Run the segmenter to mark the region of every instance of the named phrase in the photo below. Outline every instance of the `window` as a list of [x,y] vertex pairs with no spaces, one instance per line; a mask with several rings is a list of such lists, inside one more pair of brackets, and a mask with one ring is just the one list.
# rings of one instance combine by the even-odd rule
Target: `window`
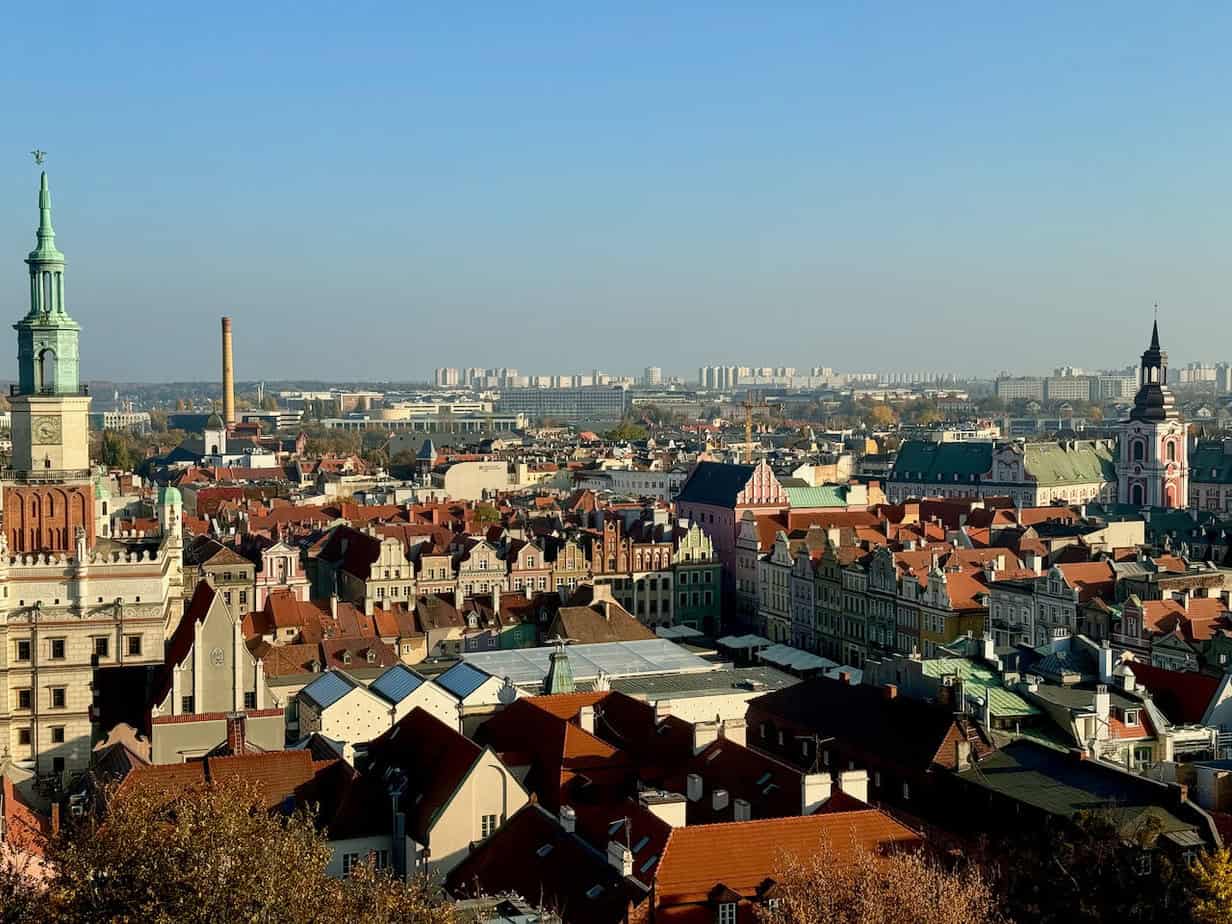
[[243,605],[247,604],[247,591],[239,591],[239,604]]
[[343,878],[349,878],[354,868],[358,866],[360,858],[360,854],[356,852],[343,853],[342,860]]
[[127,637],[127,653],[131,656],[140,656],[142,652],[142,640],[140,635],[131,635]]
[[29,746],[31,743],[31,729],[27,727],[18,729],[18,744],[25,746]]
[[50,695],[51,707],[54,709],[63,709],[66,705],[66,689],[63,687],[54,687],[50,689]]
[[62,726],[53,726],[50,730],[52,744],[60,744],[64,743],[65,737],[65,728]]
[[31,645],[30,641],[26,639],[16,641],[16,661],[29,661],[31,658]]
[[50,657],[54,660],[63,660],[66,656],[66,643],[64,638],[50,639]]
[[109,656],[109,637],[94,637],[94,654],[100,658],[105,658]]
[[194,697],[191,695],[181,697],[181,712],[184,714],[192,714],[194,711]]
[[910,791],[909,784],[905,781],[902,785],[902,797],[904,801],[909,801],[910,797]]
[[232,595],[230,591],[226,591],[223,595],[224,601],[229,606],[232,602]]
[[497,827],[497,814],[485,814],[481,816],[481,837],[485,839],[493,834]]
[[245,692],[244,697],[244,709],[256,709],[256,695],[255,690],[251,692]]
[[1152,858],[1150,854],[1143,852],[1136,859],[1135,865],[1137,874],[1144,877],[1150,875],[1152,870]]
[[18,710],[29,710],[32,705],[32,691],[29,689],[21,689],[17,691]]
[[724,902],[718,905],[718,911],[717,920],[718,924],[736,924],[737,918],[737,904],[734,902]]

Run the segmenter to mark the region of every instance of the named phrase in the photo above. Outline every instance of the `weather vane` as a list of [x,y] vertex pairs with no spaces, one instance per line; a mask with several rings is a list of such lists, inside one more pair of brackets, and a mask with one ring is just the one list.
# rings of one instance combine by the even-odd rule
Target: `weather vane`
[[37,148],[31,152],[30,152],[34,159],[37,165],[43,165],[47,152]]

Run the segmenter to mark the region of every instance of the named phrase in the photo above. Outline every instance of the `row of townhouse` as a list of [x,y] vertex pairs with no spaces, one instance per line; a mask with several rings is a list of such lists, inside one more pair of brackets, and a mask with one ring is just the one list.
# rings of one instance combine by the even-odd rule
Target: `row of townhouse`
[[699,629],[718,629],[722,603],[721,567],[711,539],[696,522],[660,523],[631,535],[617,517],[608,517],[598,535],[548,536],[531,539],[491,539],[486,536],[452,536],[447,543],[429,539],[408,547],[402,534],[382,535],[377,526],[364,531],[340,526],[310,551],[309,563],[315,574],[318,595],[336,594],[340,599],[358,605],[371,600],[378,606],[412,602],[423,594],[455,599],[456,606],[475,596],[490,596],[504,591],[523,594],[529,598],[546,593],[564,596],[589,579],[610,586],[615,600],[649,626],[686,624]]
[[806,539],[793,540],[780,531],[772,549],[759,560],[758,617],[766,635],[772,642],[787,644],[857,667],[870,658],[916,651],[929,655],[969,632],[978,636],[985,631],[989,609],[989,590],[1001,576],[1021,573],[1021,566],[1014,554],[1004,549],[959,549],[942,543],[925,550],[894,551],[887,545],[868,550],[860,546],[829,543],[811,548]]

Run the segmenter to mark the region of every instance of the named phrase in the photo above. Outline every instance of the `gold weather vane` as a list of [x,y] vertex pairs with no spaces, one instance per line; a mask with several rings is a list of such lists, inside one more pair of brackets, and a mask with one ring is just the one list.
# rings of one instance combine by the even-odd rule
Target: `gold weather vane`
[[47,152],[37,148],[30,152],[34,159],[36,164],[41,166],[44,162]]

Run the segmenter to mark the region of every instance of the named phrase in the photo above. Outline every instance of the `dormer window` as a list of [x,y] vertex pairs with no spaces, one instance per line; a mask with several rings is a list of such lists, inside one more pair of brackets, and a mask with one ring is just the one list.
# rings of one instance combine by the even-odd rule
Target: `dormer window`
[[1138,709],[1126,709],[1124,712],[1124,724],[1128,726],[1134,726],[1138,725]]
[[342,660],[344,664],[350,664],[351,660],[351,653],[348,651],[344,651],[342,655]]

